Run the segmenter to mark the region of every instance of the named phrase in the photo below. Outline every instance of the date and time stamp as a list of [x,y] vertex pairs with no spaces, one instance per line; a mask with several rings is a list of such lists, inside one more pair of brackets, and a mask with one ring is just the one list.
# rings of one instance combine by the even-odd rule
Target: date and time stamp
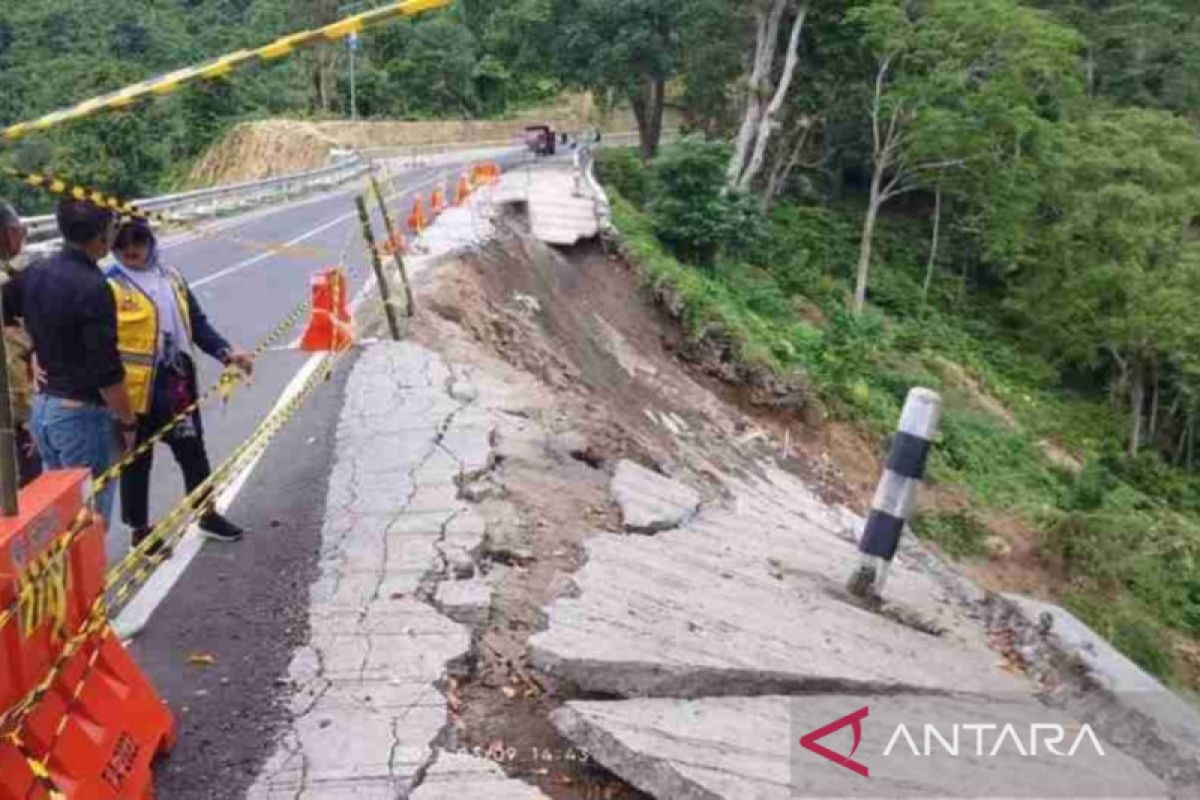
[[592,755],[585,749],[540,747],[527,745],[518,747],[498,742],[485,747],[481,746],[452,748],[447,751],[459,755],[490,760],[502,765],[517,765],[515,764],[554,766],[560,768],[574,766],[586,766],[592,763]]

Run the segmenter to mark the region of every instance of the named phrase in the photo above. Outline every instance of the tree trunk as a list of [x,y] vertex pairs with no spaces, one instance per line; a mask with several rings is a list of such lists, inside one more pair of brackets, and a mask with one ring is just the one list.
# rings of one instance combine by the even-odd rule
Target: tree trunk
[[935,206],[932,238],[926,273],[922,291],[922,304],[926,303],[933,278],[939,247],[941,214],[942,208],[942,193],[939,186],[935,194]]
[[882,174],[878,165],[872,179],[870,198],[862,231],[853,311],[854,315],[861,315],[865,309],[867,287],[873,243],[873,236],[881,203],[881,188]]
[[760,207],[764,214],[768,212],[773,202],[783,191],[787,181],[799,161],[804,149],[807,145],[811,134],[812,128],[806,118],[802,118],[799,124],[800,132],[795,141],[785,152],[781,153],[769,177],[766,189],[761,198]]
[[798,10],[791,32],[782,73],[777,84],[775,93],[763,114],[755,136],[754,151],[749,163],[738,178],[735,186],[742,191],[748,191],[762,168],[765,159],[768,146],[776,124],[776,118],[790,89],[799,58],[799,41],[808,10],[806,6]]
[[760,3],[755,11],[756,23],[756,44],[754,58],[747,83],[747,94],[746,107],[727,173],[727,185],[735,188],[744,169],[754,141],[754,137],[763,116],[767,81],[774,63],[780,23],[789,0],[770,0],[770,5]]
[[1135,458],[1141,449],[1142,429],[1145,406],[1146,379],[1144,365],[1139,357],[1133,357],[1132,362],[1132,371],[1130,383],[1130,393],[1132,410],[1131,433],[1128,454]]
[[1158,432],[1160,397],[1160,385],[1157,355],[1151,361],[1151,407],[1148,433],[1152,440],[1156,437]]
[[632,92],[629,98],[638,126],[641,158],[645,161],[651,161],[657,154],[661,137],[663,117],[665,112],[665,82],[660,78],[647,78],[642,92]]

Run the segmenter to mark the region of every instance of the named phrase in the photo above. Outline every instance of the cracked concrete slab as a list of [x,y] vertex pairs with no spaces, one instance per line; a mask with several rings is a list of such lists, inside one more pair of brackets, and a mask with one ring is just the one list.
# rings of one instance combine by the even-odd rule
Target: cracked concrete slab
[[[1137,762],[1096,735],[1097,750],[1077,722],[1030,699],[1015,696],[939,697],[833,695],[794,698],[781,696],[712,698],[692,701],[651,699],[610,702],[571,702],[555,713],[555,725],[573,742],[630,783],[653,796],[675,800],[787,800],[794,797],[959,797],[1052,798],[1114,797],[1141,798],[1171,796],[1167,787]],[[856,745],[852,726],[846,726],[817,739],[816,743],[841,756],[849,755],[870,773],[866,777],[800,746],[799,738],[864,708],[868,711],[859,721],[862,740]],[[1033,729],[1034,725],[1059,726],[1064,738],[1054,742],[1055,728]],[[926,726],[932,726],[941,739],[932,736],[926,751]],[[957,737],[957,757],[940,744],[943,739],[953,748]],[[1058,756],[1046,748],[1047,740],[1057,743]],[[976,724],[996,726],[978,730],[962,727]],[[897,733],[902,724],[908,739]]]
[[611,494],[620,508],[624,525],[627,530],[640,533],[653,533],[677,527],[698,512],[701,500],[700,494],[690,487],[659,474],[628,460],[622,460],[617,464],[610,486]]
[[480,548],[485,527],[458,494],[457,482],[465,467],[490,464],[489,432],[469,410],[478,393],[464,389],[471,384],[470,372],[441,362],[432,352],[409,343],[380,343],[365,350],[347,384],[347,401],[338,428],[335,463],[330,478],[318,576],[309,595],[309,642],[295,654],[289,675],[294,689],[288,701],[292,720],[248,794],[251,798],[397,797],[407,795],[433,759],[432,743],[447,724],[446,701],[435,685],[451,663],[464,657],[470,649],[470,630],[442,615],[426,602],[450,568],[443,548],[451,544],[466,554]]
[[411,796],[411,800],[461,800],[465,798],[485,798],[489,800],[549,800],[546,796],[534,787],[517,780],[508,778],[496,763],[490,760],[456,753],[440,752],[418,789]]
[[853,544],[788,507],[792,500],[778,497],[771,505],[747,497],[738,510],[710,509],[682,528],[638,539],[598,535],[587,541],[587,564],[573,577],[581,596],[561,598],[548,608],[548,629],[530,639],[532,662],[583,691],[632,696],[763,694],[843,688],[882,691],[1021,691],[1030,685],[999,668],[1000,659],[988,646],[982,629],[951,602],[932,578],[898,563],[893,571],[892,589],[906,609],[943,633],[936,637],[854,604],[841,588],[858,555]]

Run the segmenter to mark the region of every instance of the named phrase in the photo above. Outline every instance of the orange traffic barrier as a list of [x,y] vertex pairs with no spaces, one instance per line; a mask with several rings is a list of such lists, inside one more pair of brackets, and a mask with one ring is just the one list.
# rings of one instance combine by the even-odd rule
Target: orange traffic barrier
[[83,505],[84,493],[92,478],[87,470],[49,471],[20,492],[20,516],[0,519],[0,645],[4,667],[0,674],[0,799],[65,797],[74,800],[146,800],[153,797],[152,760],[175,743],[172,715],[101,615],[105,565],[104,526]]
[[444,191],[442,185],[438,184],[433,190],[430,201],[430,209],[431,217],[435,218],[447,209]]
[[301,343],[301,349],[308,352],[343,352],[353,344],[353,332],[347,303],[348,287],[346,275],[340,268],[333,267],[319,273],[312,279],[312,298],[310,322]]
[[459,180],[456,187],[453,203],[456,206],[461,206],[469,197],[471,193],[471,185],[465,173]]
[[427,224],[424,209],[424,202],[422,197],[418,196],[414,201],[413,209],[407,220],[408,227],[419,235],[422,234]]
[[493,185],[499,182],[501,174],[500,166],[494,162],[488,162],[488,163],[477,165],[472,168],[471,181],[476,186]]

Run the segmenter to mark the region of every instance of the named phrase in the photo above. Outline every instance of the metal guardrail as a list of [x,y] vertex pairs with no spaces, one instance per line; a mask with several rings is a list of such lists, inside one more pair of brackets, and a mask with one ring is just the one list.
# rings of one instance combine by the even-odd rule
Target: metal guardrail
[[[367,148],[359,151],[335,150],[330,154],[336,163],[319,169],[254,181],[137,200],[136,204],[145,210],[172,214],[184,221],[216,216],[226,212],[261,205],[316,189],[327,189],[365,174],[371,169],[371,158],[410,158],[415,162],[421,154],[450,153],[463,150],[523,145],[518,139],[473,142],[433,143],[396,147]],[[57,224],[53,214],[23,219],[29,230],[29,241],[32,245],[52,243],[58,236]],[[599,146],[637,144],[638,132],[604,133]],[[668,142],[678,138],[678,131],[664,131],[663,141]]]
[[[215,216],[224,212],[263,204],[312,190],[327,189],[365,174],[372,168],[369,162],[351,154],[351,157],[319,169],[260,180],[185,192],[133,201],[142,209],[162,213],[171,213],[182,221]],[[31,243],[47,242],[57,238],[58,230],[54,214],[24,219]]]

